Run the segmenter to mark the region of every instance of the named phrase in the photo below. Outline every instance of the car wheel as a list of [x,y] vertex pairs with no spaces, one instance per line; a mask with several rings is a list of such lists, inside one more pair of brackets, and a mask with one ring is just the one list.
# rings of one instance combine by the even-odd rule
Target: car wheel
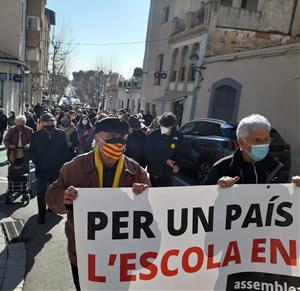
[[200,184],[203,184],[211,168],[211,167],[208,163],[204,161],[204,162],[202,161],[199,166],[198,171],[198,179]]

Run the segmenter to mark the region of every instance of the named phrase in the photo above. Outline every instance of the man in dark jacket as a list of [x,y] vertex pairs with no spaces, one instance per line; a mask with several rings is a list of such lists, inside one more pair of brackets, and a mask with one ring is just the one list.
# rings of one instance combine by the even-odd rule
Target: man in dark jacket
[[146,141],[146,134],[143,132],[142,128],[141,123],[136,117],[132,116],[130,116],[128,122],[129,126],[129,130],[130,132],[127,138],[126,145],[126,150],[125,154],[139,163],[142,167],[146,168],[146,162],[145,158],[144,149]]
[[[213,185],[218,184],[219,186],[224,188],[233,186],[235,183],[246,184],[258,184],[281,183],[285,183],[289,182],[289,176],[283,169],[284,165],[280,162],[272,158],[268,153],[269,151],[271,126],[268,120],[264,117],[257,114],[253,114],[241,120],[237,129],[237,134],[239,149],[232,155],[224,158],[219,161],[213,166],[208,175],[205,182],[206,185]],[[297,177],[293,177],[293,182],[297,185],[299,182]]]
[[150,114],[150,111],[147,111],[147,114],[144,115],[143,118],[146,126],[150,126],[151,122],[152,124],[153,119],[153,115]]
[[59,175],[59,171],[63,164],[67,161],[68,155],[68,147],[65,134],[62,130],[55,128],[55,119],[53,115],[49,113],[44,113],[41,118],[41,129],[38,131],[32,134],[32,139],[30,147],[30,157],[35,165],[36,171],[35,170],[37,181],[37,192],[38,206],[39,218],[38,222],[41,224],[45,224],[46,206],[44,197],[48,187],[48,185],[55,181]]
[[36,131],[37,129],[37,125],[35,120],[33,119],[32,114],[32,113],[28,111],[28,112],[25,113],[27,121],[26,122],[26,126],[30,127],[30,129],[31,127],[33,131]]
[[160,128],[155,130],[150,134],[147,137],[145,148],[145,154],[148,167],[148,171],[150,174],[150,179],[153,187],[163,187],[172,186],[173,182],[173,176],[179,172],[183,149],[183,142],[184,144],[183,136],[175,127],[177,123],[176,117],[172,112],[167,112],[162,115],[159,121]]
[[7,127],[7,117],[4,113],[4,109],[2,108],[0,108],[0,144],[2,144],[4,133]]
[[37,103],[34,107],[34,111],[36,115],[37,119],[40,119],[41,115],[42,115],[43,109],[42,105],[39,103]]
[[128,127],[127,122],[114,118],[107,118],[95,123],[95,139],[96,145],[95,150],[77,157],[70,162],[65,164],[61,170],[59,179],[52,184],[46,194],[46,200],[49,207],[58,213],[67,213],[66,233],[68,240],[68,251],[76,290],[80,290],[77,265],[77,260],[75,244],[73,208],[73,201],[78,197],[77,187],[86,188],[91,188],[104,187],[108,188],[117,187],[132,187],[134,194],[140,194],[151,184],[144,169],[131,159],[127,158],[123,153],[125,146],[125,137],[128,132]]

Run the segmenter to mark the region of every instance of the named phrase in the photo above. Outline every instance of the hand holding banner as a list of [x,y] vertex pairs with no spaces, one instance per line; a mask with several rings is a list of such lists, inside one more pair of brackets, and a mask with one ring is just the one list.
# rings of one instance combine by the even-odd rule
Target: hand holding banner
[[134,196],[131,189],[80,189],[78,197],[74,205],[74,213],[77,257],[82,290],[287,290],[300,290],[299,267],[299,189],[292,185],[240,185],[229,189],[221,189],[215,186],[157,188],[148,189],[143,195]]

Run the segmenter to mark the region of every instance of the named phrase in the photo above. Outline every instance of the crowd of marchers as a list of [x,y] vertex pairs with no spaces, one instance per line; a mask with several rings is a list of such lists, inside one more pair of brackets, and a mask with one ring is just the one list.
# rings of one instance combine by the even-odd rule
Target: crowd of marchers
[[[34,163],[37,181],[38,223],[42,224],[46,222],[47,211],[52,211],[59,214],[67,214],[66,232],[68,240],[68,250],[75,287],[80,290],[77,265],[74,230],[73,202],[78,196],[78,188],[107,188],[130,187],[135,194],[139,194],[149,187],[168,187],[173,185],[173,177],[180,172],[183,154],[185,150],[183,135],[177,128],[177,122],[176,117],[173,113],[167,112],[154,119],[150,113],[132,115],[124,109],[112,112],[98,112],[89,108],[64,106],[51,108],[38,104],[31,107],[27,106],[24,115],[16,116],[11,112],[9,118],[4,114],[4,110],[0,108],[0,137],[8,151],[10,166],[28,164],[30,160]],[[203,184],[224,187],[230,187],[237,183],[244,184],[287,183],[291,182],[300,187],[300,176],[295,176],[290,180],[283,170],[283,165],[269,155],[271,124],[264,116],[253,114],[242,119],[239,123],[236,131],[238,147],[234,154],[224,158],[216,163],[209,172]],[[12,203],[9,196],[7,202]]]

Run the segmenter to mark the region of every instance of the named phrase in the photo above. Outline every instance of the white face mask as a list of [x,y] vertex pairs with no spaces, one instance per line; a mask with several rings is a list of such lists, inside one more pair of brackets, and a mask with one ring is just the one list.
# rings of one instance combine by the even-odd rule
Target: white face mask
[[170,129],[166,127],[160,126],[161,132],[161,134],[165,134],[169,133]]
[[82,124],[85,125],[89,124],[88,123],[88,121],[86,120],[82,120]]
[[118,119],[121,119],[119,120],[123,119],[123,115],[118,115]]

